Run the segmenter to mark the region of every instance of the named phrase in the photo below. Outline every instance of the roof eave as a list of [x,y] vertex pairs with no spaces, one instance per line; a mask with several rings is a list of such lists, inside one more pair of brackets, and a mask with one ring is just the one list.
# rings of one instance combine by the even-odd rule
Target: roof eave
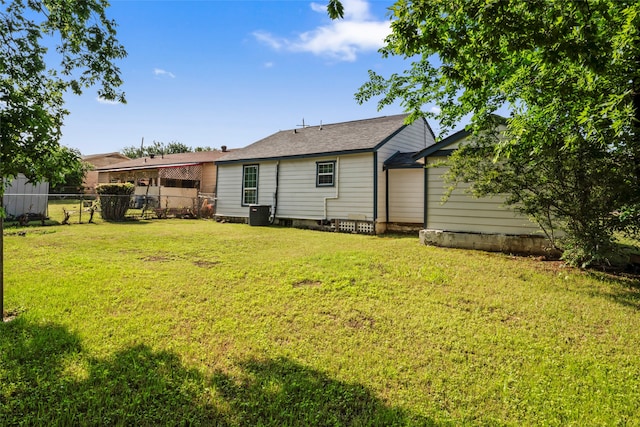
[[349,150],[345,150],[325,152],[291,155],[267,157],[251,157],[227,160],[221,160],[215,161],[216,165],[239,163],[244,163],[268,161],[291,160],[307,158],[322,157],[344,155],[367,153],[376,151],[378,149],[374,147],[375,148],[368,148]]
[[451,144],[461,140],[467,136],[471,135],[471,132],[466,130],[461,130],[428,147],[416,153],[412,158],[416,159],[427,157],[439,151],[445,147]]
[[181,167],[201,165],[209,162],[181,162],[183,163],[164,164],[148,165],[132,166],[128,167],[112,168],[103,168],[95,169],[95,171],[100,172],[120,172],[138,170],[144,170],[157,169],[177,167]]

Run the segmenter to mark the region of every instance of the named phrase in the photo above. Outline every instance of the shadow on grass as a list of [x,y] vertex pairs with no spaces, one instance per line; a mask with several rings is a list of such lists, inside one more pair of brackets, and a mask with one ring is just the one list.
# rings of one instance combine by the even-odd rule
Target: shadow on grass
[[621,304],[640,310],[640,275],[634,272],[633,274],[620,273],[616,274],[599,272],[593,271],[589,271],[588,274],[599,281],[612,285],[606,296]]
[[210,377],[183,366],[177,354],[164,351],[155,351],[144,345],[130,347],[105,359],[89,358],[84,355],[80,339],[64,327],[52,324],[33,324],[19,318],[11,322],[0,325],[0,420],[2,425],[132,425],[141,426],[174,425],[236,426],[255,425],[289,426],[396,425],[435,425],[430,421],[406,414],[401,410],[388,407],[363,386],[333,380],[324,374],[286,359],[244,362],[237,366],[241,369],[233,375],[217,372]]
[[0,326],[0,418],[3,425],[183,425],[193,424],[208,425],[224,424],[224,418],[206,402],[202,377],[197,373],[182,366],[177,356],[167,352],[155,352],[143,345],[128,348],[104,360],[84,357],[80,339],[63,327],[50,324],[39,325],[26,322],[20,318]]
[[231,405],[234,424],[243,425],[308,426],[383,426],[406,425],[436,425],[429,420],[415,416],[411,417],[402,410],[389,407],[377,398],[364,386],[337,381],[318,371],[304,366],[285,358],[272,360],[251,360],[241,364],[242,371],[245,376],[241,381],[223,374],[216,374],[213,379],[213,384],[224,399]]

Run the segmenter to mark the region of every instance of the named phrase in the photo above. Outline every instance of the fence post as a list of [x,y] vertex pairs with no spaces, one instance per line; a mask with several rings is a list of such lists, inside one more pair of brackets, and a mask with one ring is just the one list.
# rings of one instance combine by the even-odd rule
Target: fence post
[[79,217],[79,222],[77,223],[81,224],[82,222],[82,213],[84,204],[83,201],[83,193],[81,193],[80,196],[80,200]]

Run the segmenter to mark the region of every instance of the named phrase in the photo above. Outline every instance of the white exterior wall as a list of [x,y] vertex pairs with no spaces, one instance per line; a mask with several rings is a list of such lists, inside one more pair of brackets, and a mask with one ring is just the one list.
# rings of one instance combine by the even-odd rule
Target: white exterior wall
[[[541,234],[539,227],[527,218],[512,211],[503,205],[504,198],[499,196],[476,198],[464,190],[469,187],[460,185],[443,205],[442,199],[446,192],[446,185],[441,176],[446,172],[446,168],[428,168],[427,209],[427,229],[443,230],[447,231],[520,235],[527,234]],[[439,158],[429,158],[429,163],[445,159]]]
[[258,204],[267,205],[274,205],[276,161],[268,161],[259,163],[253,162],[226,164],[218,165],[217,177],[216,210],[216,215],[232,217],[249,217],[249,206],[242,206],[243,165],[258,165]]
[[[338,218],[342,219],[353,218],[373,220],[373,152],[364,154],[316,157],[279,161],[279,174],[278,201],[276,217],[286,219],[303,219],[318,220]],[[249,217],[249,208],[241,204],[243,163],[218,165],[218,186],[216,214],[220,216],[239,217]],[[259,162],[258,183],[258,204],[274,205],[276,169],[277,161]],[[332,187],[316,187],[316,165],[317,161],[336,161],[336,174],[334,178],[337,183]]]
[[[423,120],[417,120],[405,128],[382,147],[378,151],[378,222],[400,222],[423,223],[423,193],[419,189],[424,187],[424,177],[421,171],[414,174],[401,174],[401,181],[396,183],[394,177],[397,170],[391,170],[389,194],[389,219],[386,218],[386,180],[385,173],[382,169],[384,161],[397,152],[417,152],[435,143],[434,138]],[[408,221],[401,221],[393,217],[411,219]],[[412,197],[406,193],[414,192],[413,201],[409,202]],[[399,201],[401,205],[394,205],[395,201]],[[416,214],[416,209],[420,209],[420,215]],[[392,194],[399,190],[400,194]]]
[[396,223],[423,224],[424,220],[424,168],[419,169],[397,169],[389,170],[389,215],[388,222]]
[[29,183],[27,179],[24,175],[20,174],[11,183],[5,191],[3,199],[3,205],[7,215],[16,217],[20,215],[28,213],[41,214],[46,214],[47,210],[49,186],[48,182],[42,182],[34,184]]
[[[374,195],[373,186],[374,179],[373,168],[373,153],[363,153],[361,154],[340,156],[336,163],[338,171],[336,186],[319,188],[317,189],[326,191],[329,197],[338,197],[327,200],[327,219],[356,219],[372,221],[374,219],[373,204]],[[315,188],[315,161],[313,162],[314,176],[313,184]]]
[[[248,217],[249,213],[248,207],[242,205],[242,184],[243,164],[237,163],[232,164],[217,165],[217,180],[216,203],[216,214],[219,215],[233,217]],[[259,186],[262,182],[260,175],[257,182]],[[259,175],[264,168],[260,167]],[[261,196],[260,190],[258,195]]]

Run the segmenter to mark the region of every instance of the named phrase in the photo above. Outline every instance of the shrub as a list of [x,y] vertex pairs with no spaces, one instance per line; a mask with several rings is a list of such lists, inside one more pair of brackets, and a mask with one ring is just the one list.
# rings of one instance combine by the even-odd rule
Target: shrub
[[101,211],[101,215],[104,220],[111,221],[120,221],[124,220],[126,212],[129,206],[130,201],[130,197],[133,193],[135,188],[133,184],[129,183],[119,184],[101,184],[96,187],[96,191],[99,195]]

